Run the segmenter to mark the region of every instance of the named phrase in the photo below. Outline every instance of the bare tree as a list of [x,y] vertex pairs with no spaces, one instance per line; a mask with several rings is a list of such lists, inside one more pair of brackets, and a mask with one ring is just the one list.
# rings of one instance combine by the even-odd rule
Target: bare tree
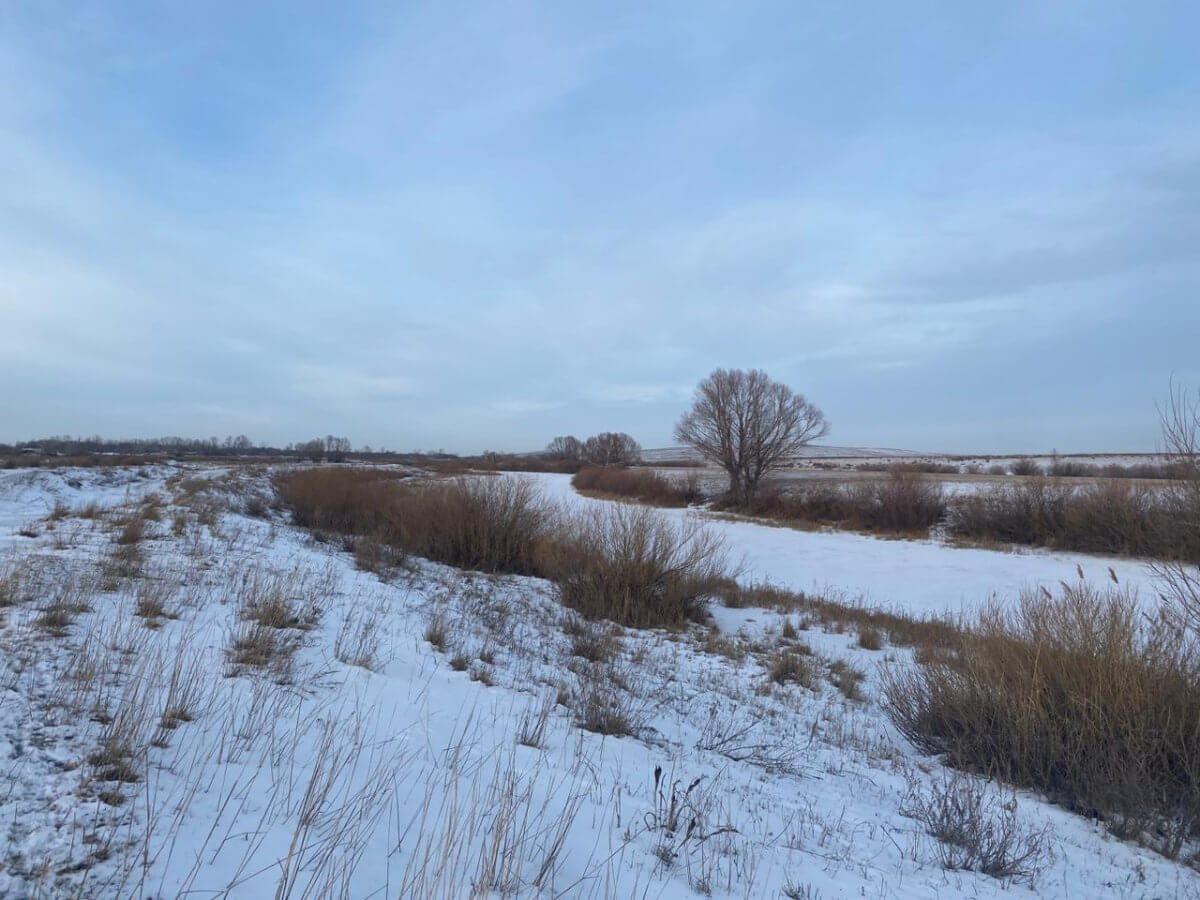
[[821,410],[787,386],[773,380],[760,370],[717,369],[697,386],[692,408],[675,425],[675,439],[694,448],[728,473],[730,496],[739,506],[752,499],[763,476],[777,467],[811,441],[828,433],[829,427]]
[[578,461],[583,455],[583,443],[576,437],[568,435],[555,437],[546,447],[546,454],[553,459],[569,461]]
[[[1200,534],[1200,390],[1193,392],[1172,383],[1168,400],[1159,410],[1162,434],[1173,478],[1170,487],[1166,489],[1171,511],[1171,527],[1186,529],[1193,534]],[[1167,611],[1181,626],[1189,627],[1200,635],[1200,559],[1182,559],[1173,561],[1156,563],[1152,568],[1162,581]]]
[[324,440],[324,449],[326,458],[332,462],[341,462],[351,450],[351,443],[349,439],[345,437],[339,437],[332,435],[327,435]]
[[306,442],[298,443],[295,447],[295,451],[299,457],[305,458],[313,462],[319,462],[324,458],[325,450],[325,443],[323,439],[319,438],[314,439]]
[[628,465],[638,461],[641,455],[641,448],[637,441],[626,433],[605,432],[588,438],[583,447],[583,458],[592,465],[609,466]]

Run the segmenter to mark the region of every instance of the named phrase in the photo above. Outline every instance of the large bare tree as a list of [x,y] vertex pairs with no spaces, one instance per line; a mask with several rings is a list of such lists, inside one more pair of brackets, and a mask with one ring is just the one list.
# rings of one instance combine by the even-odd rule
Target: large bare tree
[[762,370],[717,369],[697,386],[692,407],[675,426],[675,439],[694,448],[728,473],[730,497],[740,506],[752,499],[763,476],[777,467],[811,441],[828,433],[829,427],[821,410],[787,386],[773,380]]
[[546,455],[553,459],[571,461],[579,460],[583,453],[583,442],[571,435],[555,437],[546,447]]

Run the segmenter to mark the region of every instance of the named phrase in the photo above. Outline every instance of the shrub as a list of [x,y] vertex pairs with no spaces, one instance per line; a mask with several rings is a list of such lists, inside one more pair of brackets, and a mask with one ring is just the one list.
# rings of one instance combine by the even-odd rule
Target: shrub
[[877,651],[882,648],[883,640],[883,636],[879,629],[868,626],[859,629],[858,638],[858,646],[868,650]]
[[593,511],[565,524],[566,537],[548,550],[544,564],[548,574],[559,583],[561,602],[591,619],[608,619],[631,627],[678,626],[701,616],[704,598],[714,593],[725,561],[722,542],[693,521],[675,524],[651,509],[621,504]]
[[1113,586],[1101,592],[1084,583],[1064,587],[1057,597],[1044,590],[1026,593],[1013,611],[991,610],[982,615],[976,627],[963,633],[956,652],[921,655],[915,669],[890,670],[884,677],[885,708],[899,729],[922,751],[947,754],[950,763],[1039,790],[1070,810],[1104,817],[1113,833],[1155,841],[1160,851],[1174,857],[1200,824],[1200,659],[1194,637],[1163,619],[1144,620],[1133,597]]
[[985,786],[961,776],[953,776],[923,789],[913,787],[900,807],[902,813],[921,822],[929,834],[937,839],[941,865],[948,870],[972,870],[1000,879],[1020,877],[1032,883],[1044,868],[1050,855],[1047,831],[1022,826],[1017,819],[1017,803],[1015,799],[985,794]]
[[1015,476],[1037,476],[1043,474],[1041,467],[1036,461],[1029,458],[1022,458],[1015,461],[1011,467],[1011,473]]

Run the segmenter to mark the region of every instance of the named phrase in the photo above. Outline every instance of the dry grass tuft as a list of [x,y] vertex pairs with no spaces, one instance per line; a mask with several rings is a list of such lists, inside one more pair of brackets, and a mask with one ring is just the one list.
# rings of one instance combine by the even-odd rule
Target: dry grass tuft
[[857,643],[859,647],[867,650],[876,651],[881,650],[883,645],[883,633],[877,628],[868,626],[859,630]]
[[712,595],[724,571],[724,552],[722,542],[695,522],[673,523],[647,507],[616,505],[581,516],[567,524],[565,537],[546,553],[545,569],[559,585],[561,602],[591,619],[608,619],[630,627],[678,627],[702,617],[704,600]]
[[962,776],[953,776],[926,788],[912,787],[901,808],[902,813],[921,822],[929,834],[937,839],[940,862],[945,869],[977,871],[998,879],[1020,878],[1032,884],[1052,859],[1048,827],[1038,831],[1023,825],[1017,819],[1017,803],[1014,797],[987,796],[983,785]]
[[807,654],[795,648],[784,648],[775,653],[769,671],[769,679],[777,684],[796,684],[809,689],[814,689],[816,685],[816,667],[811,657],[811,651]]
[[129,546],[138,544],[144,539],[146,530],[145,519],[139,516],[131,518],[125,523],[116,539],[116,543],[121,546]]

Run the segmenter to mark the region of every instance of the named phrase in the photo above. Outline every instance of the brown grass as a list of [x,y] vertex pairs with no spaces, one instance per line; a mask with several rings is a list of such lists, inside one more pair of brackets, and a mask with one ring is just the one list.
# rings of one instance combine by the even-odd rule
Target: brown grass
[[998,485],[954,500],[947,530],[955,536],[969,541],[1023,544],[1095,553],[1200,561],[1200,529],[1195,528],[1195,511],[1174,502],[1179,491],[1150,487],[1126,480],[1109,480],[1086,485],[1076,485],[1037,478],[1015,484]]
[[790,590],[764,583],[742,585],[730,578],[717,585],[716,593],[729,608],[764,608],[787,614],[799,612],[829,630],[853,628],[861,634],[865,631],[876,631],[893,644],[918,648],[958,647],[960,639],[960,625],[944,618],[918,618],[888,610]]
[[535,554],[550,532],[552,512],[529,482],[507,478],[458,479],[417,484],[398,484],[395,474],[337,468],[295,471],[279,478],[277,484],[282,500],[293,512],[294,519],[300,526],[354,535],[365,535],[411,554],[461,568],[495,573],[540,574]]
[[793,683],[811,689],[815,687],[817,674],[816,667],[810,655],[793,648],[785,648],[776,653],[769,669],[769,678],[778,685]]
[[544,553],[543,564],[548,575],[559,583],[561,603],[592,619],[608,619],[631,627],[680,626],[702,617],[704,599],[712,594],[724,569],[724,552],[720,540],[694,522],[673,523],[649,508],[620,504],[588,513],[564,524],[565,535]]
[[1113,587],[1101,591],[1082,584],[1064,586],[1060,594],[1027,593],[1014,611],[987,611],[955,651],[922,655],[917,668],[893,670],[885,676],[885,708],[902,732],[924,751],[947,754],[951,763],[1039,790],[1069,809],[1103,818],[1116,835],[1142,838],[1173,857],[1200,826],[1200,658],[1194,637],[1163,619],[1144,620],[1133,597]]
[[582,493],[596,496],[629,498],[656,506],[669,507],[684,507],[704,500],[694,473],[681,480],[670,479],[650,470],[643,469],[585,466],[572,477],[572,486]]
[[840,483],[822,483],[795,486],[786,491],[781,490],[760,492],[749,504],[738,507],[725,507],[744,514],[791,523],[831,526],[880,534],[904,536],[924,536],[944,515],[946,507],[940,482],[923,478],[916,472],[893,468],[885,479]]
[[124,546],[139,544],[144,538],[146,529],[145,520],[142,516],[137,516],[129,519],[124,525],[116,539],[116,544]]

